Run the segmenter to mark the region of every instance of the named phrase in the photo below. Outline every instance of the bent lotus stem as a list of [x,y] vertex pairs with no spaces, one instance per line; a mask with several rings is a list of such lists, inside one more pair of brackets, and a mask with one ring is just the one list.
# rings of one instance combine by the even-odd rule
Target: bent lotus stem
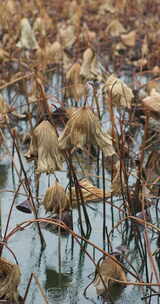
[[[14,142],[15,147],[19,160],[21,169],[23,173],[25,178],[24,179],[23,183],[25,183],[25,186],[28,192],[29,200],[30,203],[31,201],[31,206],[33,210],[35,218],[37,219],[38,218],[37,211],[32,194],[32,192],[30,188],[30,182],[28,180],[28,176],[27,178],[26,172],[24,168],[20,153],[17,145],[17,141],[16,134],[12,134],[11,130],[9,128],[10,135],[11,135]],[[45,241],[43,237],[39,223],[38,222],[37,226],[39,234],[42,247],[43,250],[46,246]]]

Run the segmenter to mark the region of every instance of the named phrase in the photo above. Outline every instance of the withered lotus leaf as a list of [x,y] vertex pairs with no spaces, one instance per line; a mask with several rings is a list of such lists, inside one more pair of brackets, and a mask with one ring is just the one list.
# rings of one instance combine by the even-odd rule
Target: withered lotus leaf
[[61,43],[64,48],[69,48],[67,49],[71,48],[76,40],[75,27],[72,25],[60,24],[59,26],[59,30],[58,32],[60,40]]
[[144,106],[147,110],[160,113],[160,94],[157,92],[150,96],[148,96],[142,100]]
[[0,48],[0,63],[4,62],[8,60],[9,60],[9,53],[2,48]]
[[121,39],[124,44],[129,47],[134,47],[136,42],[136,31],[134,30],[132,31],[127,34],[125,34],[121,35]]
[[122,13],[123,13],[125,8],[127,4],[127,0],[116,0],[115,5],[116,10]]
[[55,183],[50,187],[46,190],[43,202],[44,207],[46,211],[46,212],[50,212],[57,213],[60,211],[68,210],[70,206],[69,205],[69,200],[68,196],[65,192],[64,188],[63,187],[59,182],[55,181]]
[[33,31],[29,22],[27,18],[22,18],[21,23],[20,21],[21,32],[21,36],[19,41],[16,46],[20,48],[33,49],[38,49],[38,47],[39,47],[37,42]]
[[9,303],[19,303],[18,298],[19,298],[18,289],[17,291],[18,286],[20,283],[20,279],[21,275],[20,270],[18,265],[12,263],[5,259],[1,257],[0,258],[0,298],[2,298],[9,301]]
[[152,72],[154,75],[159,75],[160,73],[160,67],[156,65],[156,66],[153,67]]
[[7,0],[9,1],[6,1],[5,6],[6,6],[6,10],[10,13],[15,14],[16,12],[16,8],[15,1],[11,0]]
[[111,155],[115,154],[115,151],[112,145],[112,140],[111,136],[102,132],[100,123],[98,117],[94,114],[90,108],[86,107],[81,107],[83,108],[80,108],[76,111],[74,111],[71,117],[68,121],[63,132],[59,138],[59,146],[61,150],[66,150],[71,149],[74,147],[79,148],[83,150],[86,145],[88,144],[98,145],[105,155],[111,156]]
[[115,13],[116,10],[114,6],[113,5],[113,0],[110,0],[106,1],[102,2],[102,3],[99,7],[99,13],[100,15],[104,15],[107,13],[105,12]]
[[92,42],[96,40],[96,32],[92,31],[89,30],[89,28],[85,22],[83,25],[83,27],[80,37],[81,41],[84,41],[84,43]]
[[[98,188],[91,183],[87,178],[85,178],[79,181],[79,185],[80,185],[84,201],[86,202],[93,201],[97,202],[102,200],[104,196],[103,191],[103,189]],[[77,207],[77,197],[75,189],[75,186],[73,186],[72,189],[72,205],[73,207]],[[110,191],[106,191],[105,194],[105,198],[110,197],[111,193]],[[68,194],[69,196],[69,192],[68,190]]]
[[66,75],[67,85],[66,92],[66,96],[73,98],[77,101],[78,101],[84,96],[86,96],[87,92],[87,90],[81,79],[80,75],[80,71],[81,67],[79,63],[75,63],[68,71]]
[[55,63],[60,63],[62,59],[63,55],[63,50],[61,45],[58,41],[54,41],[56,42],[53,42],[53,44],[51,44],[50,52],[48,53],[50,53],[50,57],[54,64]]
[[33,31],[35,34],[39,34],[43,36],[45,36],[46,32],[45,25],[42,17],[37,17],[33,25]]
[[95,52],[90,48],[88,48],[84,51],[83,55],[83,59],[80,71],[80,76],[85,79],[91,79],[95,77],[98,73],[99,72],[98,65]]
[[77,108],[76,107],[70,107],[65,109],[66,113],[67,120],[68,118],[69,120],[72,116],[74,112],[75,113],[77,110]]
[[63,54],[63,51],[61,46],[59,42],[57,41],[56,41],[52,44],[49,42],[45,43],[45,46],[42,48],[38,48],[37,52],[36,53],[37,58],[41,63],[48,64],[59,64],[61,62]]
[[75,11],[71,17],[70,15],[70,20],[71,24],[75,26],[75,29],[77,26],[77,29],[80,25],[80,22],[82,14],[82,10],[80,5],[77,5],[77,9]]
[[37,174],[44,173],[52,173],[56,170],[61,170],[62,168],[63,157],[59,149],[58,144],[58,139],[56,131],[54,127],[49,121],[43,120],[33,131],[32,137],[30,145],[29,150],[25,156],[29,159],[33,156],[38,156],[38,158],[37,171],[36,169]]
[[125,29],[124,27],[119,21],[118,19],[114,19],[116,20],[112,20],[110,24],[107,27],[105,31],[106,34],[109,34],[114,37],[118,36],[123,33],[127,31]]
[[115,164],[114,171],[115,169],[115,174],[112,181],[112,185],[111,190],[112,188],[112,193],[116,194],[116,195],[120,193],[121,193],[122,189],[121,184],[121,180],[124,184],[124,174],[122,170],[121,172],[120,162],[118,159],[117,162]]
[[[105,89],[108,96],[112,100],[112,104],[118,106],[129,108],[131,108],[131,106],[132,100],[134,96],[131,89],[121,80],[116,77],[115,75],[110,75],[112,76],[109,76],[105,84],[104,90]],[[110,99],[106,98],[107,103],[110,101],[108,100]]]
[[[94,285],[96,288],[97,294],[100,295],[104,294],[105,292],[105,287],[106,285],[106,288],[108,288],[115,284],[114,279],[126,282],[127,280],[125,273],[121,266],[117,263],[118,261],[116,257],[114,256],[112,256],[113,259],[109,258],[111,257],[106,257],[101,263],[99,267],[98,266],[99,271],[96,276],[94,283]],[[101,277],[102,277],[103,280],[105,284],[105,285],[104,287],[103,281],[102,283]],[[100,278],[99,272],[102,275],[101,276]]]
[[13,109],[12,108],[5,100],[1,94],[0,96],[0,125],[1,127],[5,125],[5,123],[9,123],[9,119],[8,114],[11,113],[12,113],[13,116],[19,119],[25,118],[26,117],[25,114],[18,113]]

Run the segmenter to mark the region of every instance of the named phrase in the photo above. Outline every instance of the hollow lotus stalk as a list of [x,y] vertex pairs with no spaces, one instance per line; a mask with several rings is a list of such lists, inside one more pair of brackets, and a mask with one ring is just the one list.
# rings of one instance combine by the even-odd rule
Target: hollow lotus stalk
[[37,174],[44,173],[52,173],[56,170],[61,170],[62,168],[63,157],[62,154],[59,149],[58,144],[58,139],[56,131],[54,127],[49,121],[45,120],[44,120],[33,130],[32,137],[30,145],[29,150],[25,156],[29,159],[33,156],[37,156],[38,158],[37,168],[36,172]]
[[90,144],[97,145],[103,152],[105,156],[111,156],[116,153],[112,145],[112,139],[110,135],[109,134],[105,134],[102,132],[100,122],[98,118],[92,111],[89,107],[83,107],[81,108],[80,108],[76,111],[74,111],[71,117],[68,121],[63,132],[59,138],[59,146],[61,150],[68,150],[74,148],[79,148],[83,150],[84,149],[86,145]]

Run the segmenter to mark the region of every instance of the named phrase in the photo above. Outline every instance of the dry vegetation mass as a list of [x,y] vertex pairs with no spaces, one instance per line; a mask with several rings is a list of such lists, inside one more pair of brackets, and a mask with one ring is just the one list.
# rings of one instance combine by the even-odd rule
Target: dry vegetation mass
[[[92,262],[95,276],[92,282],[97,292],[104,300],[113,302],[112,288],[117,284],[122,287],[130,285],[143,287],[144,303],[152,303],[152,299],[159,298],[160,281],[159,276],[159,249],[160,245],[159,208],[160,186],[159,187],[160,127],[160,31],[159,27],[160,7],[160,0],[72,0],[1,0],[0,11],[0,128],[1,163],[7,157],[19,180],[14,196],[11,208],[8,211],[8,219],[0,245],[0,255],[5,247],[14,259],[15,265],[0,257],[0,299],[8,303],[26,303],[31,281],[34,279],[45,303],[49,303],[47,297],[36,276],[33,272],[23,298],[19,294],[17,289],[20,282],[20,269],[15,255],[10,248],[10,239],[15,233],[33,224],[37,225],[37,233],[44,249],[45,243],[41,227],[54,226],[53,231],[59,235],[69,233],[78,244],[82,241],[82,249]],[[90,240],[92,225],[88,211],[88,202],[103,204],[103,215],[101,219],[103,230],[100,236],[103,242],[103,250]],[[8,229],[17,196],[22,189],[27,198],[19,209],[33,214],[33,219],[19,224],[12,230]],[[87,251],[86,244],[101,252],[103,256],[102,261],[96,262]],[[134,269],[130,246],[133,240],[140,262],[139,269]],[[121,245],[118,249],[113,247],[113,236],[118,230]],[[77,233],[73,218],[75,208],[77,209],[79,220],[79,233]],[[34,188],[27,173],[28,166],[34,167]],[[39,191],[39,186],[42,179],[48,180],[48,188],[43,189],[43,196]],[[67,187],[58,180],[57,171],[61,171],[67,182]],[[150,245],[152,234],[157,241],[157,250]],[[107,230],[107,217],[112,217],[112,230]],[[48,217],[40,217],[40,207],[44,208]],[[23,122],[27,125],[24,133],[20,127]],[[50,185],[50,175],[54,180]]]

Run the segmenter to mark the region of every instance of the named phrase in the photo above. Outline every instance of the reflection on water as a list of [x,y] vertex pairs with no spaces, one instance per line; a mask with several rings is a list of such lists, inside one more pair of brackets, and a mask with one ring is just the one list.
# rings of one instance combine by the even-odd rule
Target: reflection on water
[[47,293],[50,300],[51,301],[58,303],[60,301],[64,301],[68,293],[68,290],[71,284],[72,280],[72,275],[68,273],[58,273],[56,270],[48,268],[46,270],[46,279],[45,288]]
[[58,273],[56,270],[47,268],[46,271],[46,281],[45,288],[48,289],[56,287],[56,288],[58,287],[62,289],[63,289],[69,286],[72,279],[71,274],[67,273]]
[[124,287],[122,287],[119,285],[114,285],[114,287],[113,285],[111,289],[110,287],[109,293],[104,295],[105,296],[99,296],[100,300],[101,298],[102,303],[110,304],[113,303],[119,299],[124,289]]
[[5,185],[7,179],[8,173],[8,168],[9,166],[5,164],[0,164],[0,189],[2,189]]
[[[3,189],[6,183],[8,175],[8,165],[4,164],[0,164],[0,189]],[[2,205],[1,207],[2,201],[2,196],[1,194],[0,203],[0,237],[2,237],[1,232],[2,219],[1,218],[1,211]]]

